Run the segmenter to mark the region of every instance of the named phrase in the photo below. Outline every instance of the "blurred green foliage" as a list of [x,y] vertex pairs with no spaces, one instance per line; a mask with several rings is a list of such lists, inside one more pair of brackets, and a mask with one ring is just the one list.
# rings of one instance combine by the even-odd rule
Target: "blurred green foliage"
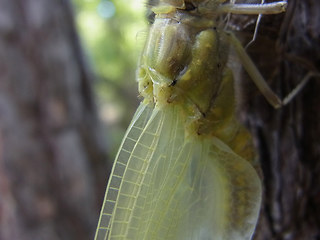
[[115,155],[118,147],[138,103],[138,98],[137,85],[135,81],[135,72],[140,53],[146,36],[147,25],[145,19],[145,7],[144,0],[73,0],[76,16],[76,22],[81,39],[92,67],[96,75],[95,90],[98,97],[100,117],[107,126],[107,134],[109,147],[112,155]]

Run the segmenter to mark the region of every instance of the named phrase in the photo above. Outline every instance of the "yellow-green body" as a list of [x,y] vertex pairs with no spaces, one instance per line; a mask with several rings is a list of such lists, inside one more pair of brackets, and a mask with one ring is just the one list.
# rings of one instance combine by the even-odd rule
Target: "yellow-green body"
[[162,109],[168,106],[179,105],[183,112],[185,120],[186,130],[192,137],[202,138],[215,136],[224,142],[236,153],[251,162],[255,159],[255,155],[250,135],[246,129],[237,122],[235,115],[235,106],[234,85],[232,71],[226,66],[229,50],[229,41],[227,35],[215,21],[194,15],[187,15],[182,11],[174,9],[170,12],[157,15],[154,23],[151,28],[139,66],[137,79],[139,84],[139,92],[144,98],[144,103],[155,103],[157,108]]
[[[223,1],[204,1],[164,0],[152,9],[156,15],[155,20],[150,29],[137,71],[137,78],[140,94],[144,99],[140,105],[128,129],[118,153],[108,185],[95,239],[151,240],[248,240],[252,237],[258,217],[261,199],[261,182],[256,170],[256,156],[251,137],[247,130],[236,120],[234,88],[232,72],[227,66],[230,38],[230,34],[224,31],[224,15],[217,10]],[[210,9],[207,15],[200,11]]]

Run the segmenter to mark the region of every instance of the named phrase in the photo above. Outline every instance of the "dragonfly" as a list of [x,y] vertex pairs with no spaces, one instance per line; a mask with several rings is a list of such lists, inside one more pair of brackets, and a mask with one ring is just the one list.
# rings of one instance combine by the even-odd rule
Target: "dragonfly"
[[234,48],[243,66],[268,102],[276,108],[280,107],[283,103],[269,87],[237,38],[226,28],[229,14],[277,14],[285,11],[287,3],[283,1],[262,4],[251,4],[237,3],[233,0],[160,0],[152,6],[155,19],[149,30],[145,45],[137,68],[137,78],[139,93],[143,98],[124,137],[115,160],[108,183],[96,233],[95,240],[245,240],[252,238],[258,219],[261,202],[261,182],[258,172],[258,158],[249,132],[237,119],[235,112],[236,104],[233,73],[227,64],[229,49]]

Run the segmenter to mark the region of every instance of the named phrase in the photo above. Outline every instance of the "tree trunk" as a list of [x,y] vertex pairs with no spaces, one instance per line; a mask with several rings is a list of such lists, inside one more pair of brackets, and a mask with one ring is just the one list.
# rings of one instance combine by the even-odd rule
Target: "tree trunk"
[[105,142],[102,136],[91,88],[93,78],[88,69],[75,30],[69,0],[0,0],[0,240],[29,240],[44,239],[48,240],[65,239],[92,239],[97,222],[99,207],[97,203],[102,197],[105,186],[107,168]]
[[[263,172],[264,198],[258,227],[255,236],[256,240],[299,240],[320,239],[320,123],[320,78],[312,78],[299,95],[286,106],[278,110],[273,109],[267,102],[248,77],[244,73],[240,84],[242,95],[240,115],[254,135],[259,153]],[[281,15],[264,16],[260,25],[258,37],[252,46],[247,49],[249,53],[274,91],[279,95],[283,97],[293,89],[309,71],[319,71],[320,55],[320,2],[316,0],[289,0],[287,12]]]

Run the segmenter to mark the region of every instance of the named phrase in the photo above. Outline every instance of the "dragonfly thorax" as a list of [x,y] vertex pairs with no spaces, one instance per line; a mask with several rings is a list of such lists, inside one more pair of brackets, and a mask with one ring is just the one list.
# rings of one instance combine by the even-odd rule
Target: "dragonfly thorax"
[[[139,83],[139,91],[142,96],[150,102],[154,102],[161,106],[171,103],[176,103],[185,102],[196,106],[201,113],[206,113],[210,108],[212,101],[218,90],[223,77],[223,73],[226,65],[228,54],[228,45],[223,30],[216,26],[216,22],[211,20],[179,11],[173,13],[163,14],[157,15],[153,24],[150,29],[145,48],[141,57],[139,66],[137,79]],[[206,90],[211,88],[211,92]]]

